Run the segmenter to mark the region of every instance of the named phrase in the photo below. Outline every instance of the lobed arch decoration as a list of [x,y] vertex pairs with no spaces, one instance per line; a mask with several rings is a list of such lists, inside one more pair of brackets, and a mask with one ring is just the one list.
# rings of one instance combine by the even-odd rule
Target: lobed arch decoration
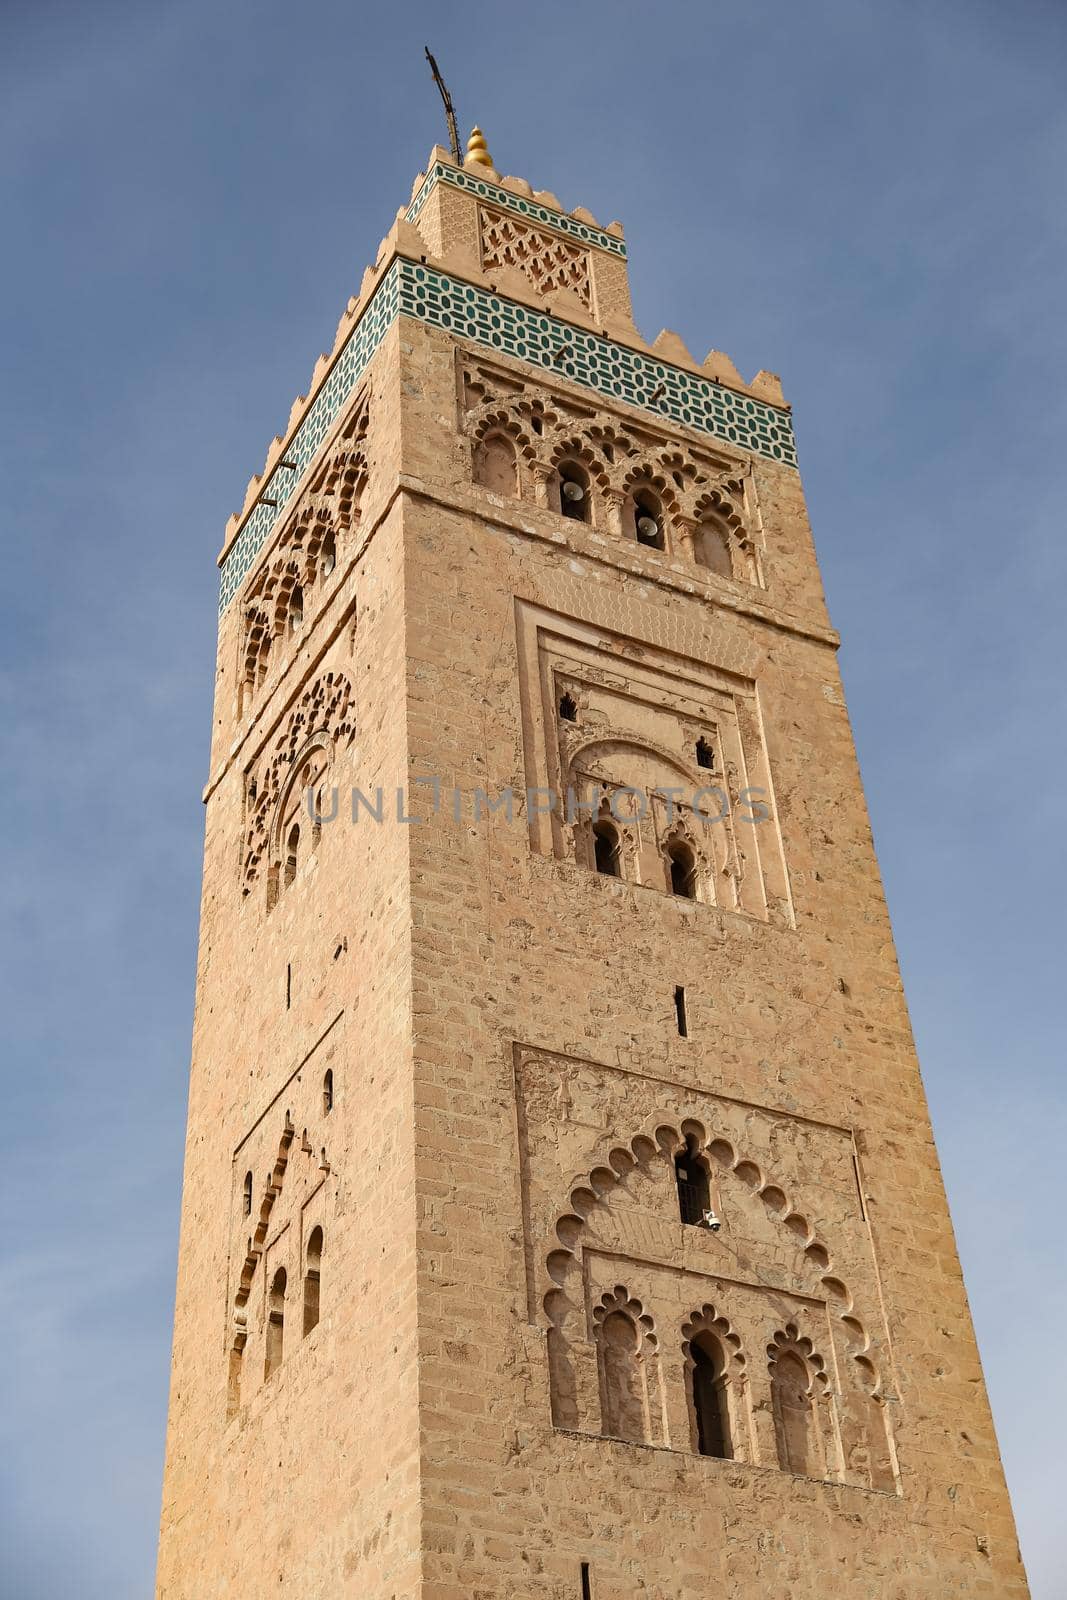
[[[620,836],[623,871],[613,874],[632,881],[647,882],[668,894],[736,910],[741,904],[741,882],[744,858],[735,834],[736,794],[726,807],[720,780],[699,765],[698,741],[694,741],[689,762],[648,736],[639,739],[623,735],[583,734],[576,723],[559,740],[563,793],[575,796],[575,811],[570,826],[574,859],[581,865],[596,869],[595,833],[600,822],[612,826]],[[715,819],[706,823],[677,796],[693,796],[713,788],[719,790],[719,798],[705,801]],[[673,787],[676,795],[671,810],[656,807],[656,794]],[[613,813],[610,796],[628,793],[638,796],[634,818],[629,818],[630,803],[618,799]],[[579,801],[587,808],[598,790],[610,797],[600,800],[596,813],[576,809]],[[683,888],[677,857],[688,856],[689,868]],[[641,835],[654,835],[654,843],[643,851]]]
[[596,1345],[602,1434],[636,1443],[660,1443],[665,1435],[657,1336],[652,1318],[622,1284],[603,1295],[593,1311],[594,1340]]
[[[473,479],[494,490],[479,459],[486,440],[498,434],[511,440],[521,470],[513,490],[500,491],[535,500],[558,513],[575,516],[560,503],[559,471],[570,463],[588,479],[588,504],[579,518],[620,538],[648,545],[727,580],[765,588],[760,552],[762,528],[751,462],[706,457],[700,452],[680,449],[676,440],[655,436],[648,427],[630,428],[603,412],[581,415],[578,408],[532,387],[516,394],[514,381],[497,379],[483,367],[464,368],[465,425],[472,442]],[[660,526],[637,530],[643,511]]]
[[[541,1302],[545,1317],[552,1421],[559,1428],[577,1429],[589,1421],[582,1397],[582,1357],[570,1329],[581,1326],[584,1313],[582,1252],[587,1221],[617,1191],[625,1191],[668,1170],[672,1191],[674,1158],[682,1151],[694,1151],[736,1177],[792,1239],[813,1279],[812,1288],[840,1329],[853,1381],[839,1385],[830,1444],[824,1446],[823,1463],[827,1474],[885,1492],[899,1492],[899,1473],[886,1395],[867,1329],[856,1313],[853,1296],[846,1283],[832,1272],[833,1262],[828,1246],[782,1187],[756,1162],[698,1120],[686,1118],[679,1123],[652,1121],[626,1143],[612,1145],[603,1161],[574,1179],[567,1208],[558,1214],[553,1229],[554,1239],[543,1260],[545,1288]],[[774,1342],[776,1366],[785,1354],[806,1361],[807,1387],[815,1385],[820,1396],[830,1390],[825,1365],[791,1324]]]
[[232,1308],[229,1356],[227,1416],[231,1418],[240,1410],[243,1357],[248,1337],[248,1304],[256,1272],[267,1236],[272,1213],[283,1188],[290,1150],[296,1130],[287,1110],[276,1157],[263,1189],[252,1233],[248,1238],[245,1256],[240,1269]]
[[[267,1174],[257,1204],[246,1210],[246,1197],[254,1187],[253,1174],[247,1173],[241,1190],[242,1214],[253,1230],[247,1235],[230,1310],[228,1351],[227,1421],[240,1411],[244,1357],[249,1337],[249,1304],[275,1214],[283,1193],[298,1131],[287,1108],[275,1158]],[[296,1301],[297,1284],[290,1281],[286,1267],[278,1267],[266,1291],[264,1335],[264,1377],[269,1377],[281,1362],[288,1304]],[[297,1322],[297,1333],[308,1334],[318,1324],[324,1241],[324,1227],[317,1223],[311,1230],[305,1247],[302,1280],[299,1284],[303,1317]],[[305,1156],[315,1156],[305,1128],[297,1146]],[[319,1171],[328,1175],[330,1164],[324,1146],[319,1155]]]
[[811,1339],[800,1334],[795,1323],[790,1323],[776,1333],[767,1348],[768,1368],[779,1465],[795,1475],[819,1478],[841,1476],[841,1455],[832,1394],[822,1357],[815,1352]]
[[[712,1304],[706,1303],[692,1314],[682,1327],[683,1355],[691,1434],[690,1445],[693,1453],[746,1461],[756,1460],[747,1363],[741,1340],[728,1321]],[[701,1395],[701,1356],[711,1363],[710,1382],[711,1394]]]
[[[350,745],[355,737],[355,695],[348,675],[333,669],[317,678],[291,711],[282,731],[266,754],[245,773],[246,821],[242,860],[242,895],[248,897],[261,877],[280,864],[282,831],[287,821],[292,825],[292,798],[304,780],[326,787],[338,752]],[[306,814],[300,825],[312,830],[315,825]]]
[[296,511],[287,519],[271,557],[250,581],[244,600],[238,667],[238,718],[248,713],[271,667],[283,658],[283,642],[300,631],[305,616],[319,604],[338,565],[339,541],[358,525],[370,471],[365,445],[369,424],[369,398],[365,395],[356,407],[328,460],[322,465]]

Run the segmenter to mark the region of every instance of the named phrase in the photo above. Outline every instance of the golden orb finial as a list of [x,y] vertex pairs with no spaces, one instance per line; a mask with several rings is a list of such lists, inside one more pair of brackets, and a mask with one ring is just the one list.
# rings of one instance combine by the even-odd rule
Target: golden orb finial
[[476,124],[472,130],[467,145],[464,167],[479,166],[494,170],[494,164],[488,150],[485,138],[480,128]]

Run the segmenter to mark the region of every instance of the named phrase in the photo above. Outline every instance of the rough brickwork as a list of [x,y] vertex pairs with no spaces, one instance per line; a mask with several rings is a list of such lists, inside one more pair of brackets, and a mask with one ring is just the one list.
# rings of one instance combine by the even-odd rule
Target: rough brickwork
[[[221,626],[159,1591],[160,1600],[280,1593],[459,1600],[696,1600],[714,1591],[742,1600],[941,1600],[949,1594],[1020,1600],[1027,1594],[910,1034],[802,493],[795,471],[676,429],[401,317]],[[446,214],[457,252],[476,262],[483,228],[473,199],[440,190],[422,213],[428,238]],[[352,822],[352,785],[383,811]],[[526,796],[571,791],[573,815]]]

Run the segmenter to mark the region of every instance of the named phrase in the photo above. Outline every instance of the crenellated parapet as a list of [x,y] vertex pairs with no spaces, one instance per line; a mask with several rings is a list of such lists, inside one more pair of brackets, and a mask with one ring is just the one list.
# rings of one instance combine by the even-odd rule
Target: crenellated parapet
[[228,607],[365,372],[387,331],[401,314],[540,369],[607,399],[792,468],[797,463],[791,420],[777,377],[762,371],[747,385],[729,358],[714,350],[698,365],[678,335],[665,329],[649,344],[632,323],[625,243],[619,223],[602,228],[584,208],[565,213],[554,195],[480,164],[473,170],[456,166],[441,147],[434,148],[425,174],[418,174],[409,206],[400,213],[339,322],[332,350],[317,361],[307,395],[297,396],[284,432],[272,441],[263,471],[250,479],[241,512],[230,518],[221,555],[220,614]]

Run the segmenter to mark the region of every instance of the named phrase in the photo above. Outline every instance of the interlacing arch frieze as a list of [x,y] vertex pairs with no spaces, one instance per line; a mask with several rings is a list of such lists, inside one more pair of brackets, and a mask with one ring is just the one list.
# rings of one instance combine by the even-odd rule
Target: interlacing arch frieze
[[245,716],[274,667],[284,661],[289,640],[300,633],[326,595],[346,539],[358,524],[370,470],[365,445],[369,416],[366,402],[355,411],[294,513],[289,517],[271,555],[249,584],[244,596],[238,679],[238,716]]
[[313,783],[322,782],[337,750],[350,744],[355,735],[355,695],[349,678],[341,671],[331,671],[318,677],[289,714],[283,730],[259,763],[245,774],[246,823],[242,859],[242,894],[249,895],[270,859],[280,848],[281,811],[295,783],[302,781],[304,768]]
[[[552,1413],[555,1426],[595,1431],[583,1393],[582,1327],[585,1319],[583,1253],[587,1233],[601,1208],[611,1208],[612,1198],[670,1175],[680,1153],[707,1162],[711,1172],[732,1173],[795,1243],[805,1278],[796,1291],[837,1325],[852,1374],[838,1373],[838,1384],[809,1336],[795,1322],[766,1324],[768,1394],[765,1409],[774,1416],[774,1444],[764,1438],[762,1451],[748,1409],[753,1375],[724,1305],[708,1303],[689,1311],[677,1328],[690,1400],[699,1334],[711,1334],[723,1353],[712,1379],[738,1387],[728,1410],[735,1436],[729,1453],[767,1465],[774,1454],[781,1468],[810,1476],[833,1478],[893,1493],[898,1489],[895,1454],[880,1372],[871,1351],[871,1338],[855,1310],[853,1294],[833,1269],[830,1248],[780,1183],[727,1139],[692,1118],[669,1124],[653,1118],[626,1143],[611,1144],[600,1162],[571,1180],[567,1206],[556,1216],[553,1242],[544,1259],[545,1287],[541,1303],[546,1317]],[[599,1331],[609,1299],[603,1298],[592,1314],[594,1342],[603,1342]],[[651,1329],[656,1308],[646,1302],[640,1308]],[[772,1294],[766,1305],[772,1318],[776,1302]]]
[[588,251],[553,232],[536,228],[522,219],[482,206],[480,210],[482,262],[483,269],[515,268],[544,296],[561,289],[573,291],[587,310],[592,307],[592,291]]
[[[555,480],[573,466],[588,476],[589,501],[581,518],[616,536],[652,545],[734,581],[763,586],[760,517],[750,463],[715,464],[678,448],[678,443],[620,423],[530,394],[509,382],[494,383],[483,367],[464,369],[465,429],[472,442],[474,478],[489,487],[499,488],[499,476],[490,483],[480,469],[478,453],[490,435],[510,442],[517,466],[514,495],[575,515],[561,503]],[[642,515],[659,524],[656,533],[637,527]]]

